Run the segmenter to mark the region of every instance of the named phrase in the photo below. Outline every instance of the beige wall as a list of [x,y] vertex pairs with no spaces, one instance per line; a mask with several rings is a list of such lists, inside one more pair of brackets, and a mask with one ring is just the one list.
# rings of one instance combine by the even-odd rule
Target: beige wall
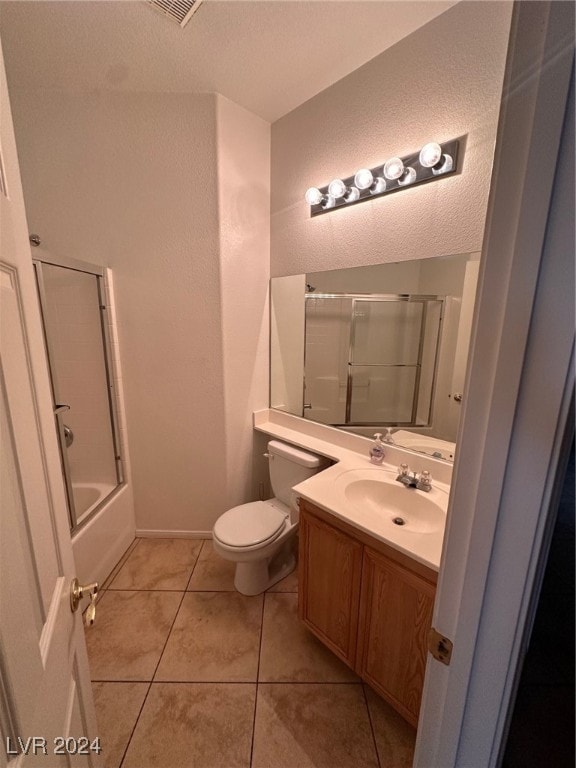
[[[233,410],[261,408],[267,405],[267,368],[264,360],[261,321],[265,317],[268,258],[268,125],[245,114],[242,141],[230,142],[233,107],[224,108],[215,94],[196,95],[160,94],[92,94],[20,93],[13,87],[14,116],[30,230],[39,232],[48,251],[111,266],[114,274],[137,524],[139,530],[207,531],[232,497],[239,503],[250,497],[246,482],[229,493],[227,462],[229,454],[243,468],[252,461],[250,433],[233,423]],[[259,163],[239,198],[244,206],[235,225],[232,197],[223,205],[219,191],[219,147],[227,155],[227,171],[238,157],[241,174],[247,172],[243,153]],[[238,306],[241,289],[250,288],[250,283],[238,280],[237,266],[242,273],[263,271],[251,302]],[[224,339],[226,326],[233,326],[236,316],[236,342],[246,322],[247,338],[242,347]],[[253,246],[260,232],[265,233],[257,250]],[[233,385],[236,375],[243,377],[237,390]],[[246,205],[252,208],[252,220],[246,219]],[[238,174],[233,173],[234,187],[239,192]],[[217,132],[229,126],[220,139]]]
[[[137,521],[139,530],[208,531],[217,515],[230,505],[254,497],[266,470],[262,461],[253,459],[250,411],[267,406],[267,309],[265,287],[268,276],[268,125],[215,94],[21,93],[13,86],[11,94],[30,231],[38,231],[48,251],[111,266],[114,272]],[[272,129],[271,272],[277,275],[477,250],[481,244],[511,4],[465,2],[457,6],[274,124]],[[405,154],[431,139],[441,140],[467,135],[465,158],[461,175],[311,220],[302,196],[306,188],[355,171],[359,165],[374,165],[392,153]]]
[[[483,233],[512,3],[506,2],[466,2],[453,8],[275,123],[272,130],[271,272],[272,276],[480,250]],[[322,186],[335,177],[346,177],[362,167],[373,167],[393,155],[406,155],[432,140],[442,141],[463,136],[467,138],[461,174],[311,219],[303,196],[308,186]]]
[[270,124],[222,96],[217,96],[218,169],[222,328],[226,462],[220,481],[226,490],[227,508],[258,497],[260,481],[267,485],[267,463],[262,455],[264,448],[253,451],[255,437],[252,428],[252,411],[268,406],[269,393],[268,374],[269,337],[268,298],[270,249]]

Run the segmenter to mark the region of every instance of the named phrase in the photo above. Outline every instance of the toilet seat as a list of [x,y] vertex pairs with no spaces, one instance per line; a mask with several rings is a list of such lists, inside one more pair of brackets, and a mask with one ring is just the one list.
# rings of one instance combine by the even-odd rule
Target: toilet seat
[[275,503],[259,501],[245,504],[232,508],[219,517],[214,526],[213,533],[220,542],[228,547],[247,550],[263,546],[274,541],[284,529],[286,521],[289,517],[289,510],[280,502],[274,499]]

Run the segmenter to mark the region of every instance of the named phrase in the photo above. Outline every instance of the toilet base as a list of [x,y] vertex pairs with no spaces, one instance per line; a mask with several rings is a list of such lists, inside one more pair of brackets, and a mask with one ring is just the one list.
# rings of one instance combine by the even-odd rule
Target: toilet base
[[237,562],[236,566],[234,584],[237,591],[244,595],[251,596],[260,594],[291,573],[295,568],[297,562],[293,546],[285,546],[271,558],[259,561],[243,562]]

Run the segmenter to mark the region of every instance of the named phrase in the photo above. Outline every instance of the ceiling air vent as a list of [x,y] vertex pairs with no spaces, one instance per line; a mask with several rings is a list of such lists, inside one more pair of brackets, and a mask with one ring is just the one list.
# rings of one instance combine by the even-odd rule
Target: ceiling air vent
[[182,28],[186,25],[203,1],[204,0],[148,0],[148,3],[160,11],[164,15],[176,21]]

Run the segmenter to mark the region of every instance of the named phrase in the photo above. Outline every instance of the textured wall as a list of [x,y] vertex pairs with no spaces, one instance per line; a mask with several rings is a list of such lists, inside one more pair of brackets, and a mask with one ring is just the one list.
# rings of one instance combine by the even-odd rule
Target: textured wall
[[267,464],[262,455],[264,449],[253,451],[252,411],[267,407],[269,398],[268,371],[269,336],[268,297],[270,242],[270,124],[222,96],[217,96],[217,112],[220,258],[225,432],[225,470],[219,482],[226,488],[227,508],[258,496],[260,482],[267,484]]
[[[267,128],[264,123],[216,95],[20,92],[14,86],[11,95],[30,231],[38,231],[50,252],[110,265],[114,271],[137,520],[140,529],[207,530],[228,504],[251,496],[263,466],[252,463],[249,411],[264,406],[267,314],[264,287],[267,277]],[[476,250],[481,244],[511,4],[465,2],[457,6],[282,119],[272,128],[272,273],[276,275]],[[311,220],[302,197],[307,187],[412,150],[431,139],[468,135],[462,175]]]
[[[109,94],[77,95],[50,93],[22,93],[12,89],[16,130],[30,230],[38,231],[50,252],[110,265],[114,273],[137,523],[139,530],[208,530],[228,504],[226,424],[235,408],[244,408],[242,417],[267,404],[266,366],[262,364],[261,320],[265,315],[268,254],[268,152],[262,120],[256,127],[263,141],[257,205],[249,193],[240,199],[259,211],[257,224],[240,208],[239,222],[232,223],[236,209],[231,197],[223,209],[222,233],[226,240],[226,258],[221,265],[218,183],[217,95]],[[250,430],[238,437],[238,424],[229,435],[235,446],[235,461],[243,466],[252,461]],[[260,354],[256,395],[247,393],[254,359]],[[251,271],[261,271],[254,300],[251,283],[240,278]],[[249,138],[230,148],[226,170],[231,171],[230,155],[248,150]],[[264,236],[256,253],[252,251],[264,215]],[[224,327],[233,333],[234,343],[223,342]],[[233,390],[234,375],[240,370],[244,380]],[[223,357],[237,352],[235,359],[227,363]],[[225,403],[225,370],[229,397]],[[251,130],[247,116],[243,131]],[[246,323],[246,338],[239,338]],[[242,300],[243,308],[233,303]]]
[[[275,123],[272,130],[272,183],[271,274],[275,276],[358,265],[475,251],[481,248],[512,3],[506,2],[463,2],[453,8]],[[350,176],[361,166],[373,167],[391,156],[408,154],[431,140],[442,141],[462,136],[467,138],[461,174],[311,219],[303,195],[308,186],[323,186],[333,178]]]

